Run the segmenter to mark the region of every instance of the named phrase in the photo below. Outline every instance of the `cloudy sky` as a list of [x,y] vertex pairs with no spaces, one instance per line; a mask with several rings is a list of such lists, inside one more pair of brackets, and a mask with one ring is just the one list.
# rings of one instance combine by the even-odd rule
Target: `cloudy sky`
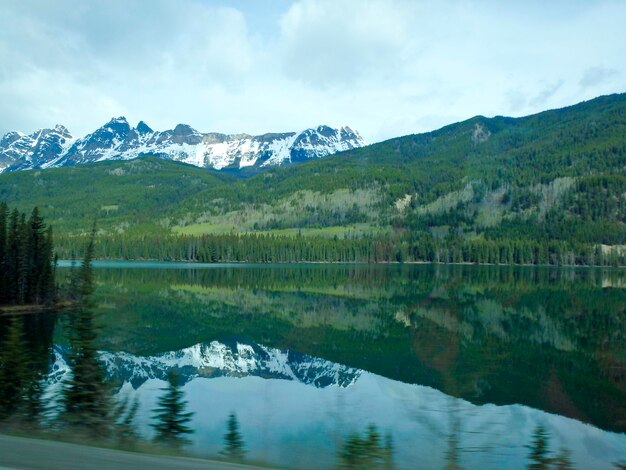
[[410,0],[89,0],[0,0],[0,135],[13,128],[26,132],[63,122],[76,137],[84,135],[115,116],[125,115],[133,125],[143,118],[153,129],[164,130],[184,121],[201,131],[257,133],[296,130],[321,124],[348,125],[360,131],[368,142],[429,130],[479,114],[519,116],[571,104],[603,94],[626,91],[626,0],[428,1]]

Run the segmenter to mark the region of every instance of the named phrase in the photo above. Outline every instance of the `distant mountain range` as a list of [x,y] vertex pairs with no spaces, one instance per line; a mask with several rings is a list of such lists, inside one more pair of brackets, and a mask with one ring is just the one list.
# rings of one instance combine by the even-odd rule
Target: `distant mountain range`
[[143,121],[133,128],[123,116],[113,119],[95,131],[82,138],[74,138],[64,126],[58,125],[51,129],[42,129],[28,135],[12,131],[3,136],[0,142],[0,172],[67,166],[109,160],[126,160],[149,155],[218,170],[256,169],[305,161],[364,146],[364,142],[359,133],[347,127],[336,129],[323,125],[300,132],[272,133],[255,136],[243,134],[202,133],[185,124],[179,124],[173,130],[154,131]]

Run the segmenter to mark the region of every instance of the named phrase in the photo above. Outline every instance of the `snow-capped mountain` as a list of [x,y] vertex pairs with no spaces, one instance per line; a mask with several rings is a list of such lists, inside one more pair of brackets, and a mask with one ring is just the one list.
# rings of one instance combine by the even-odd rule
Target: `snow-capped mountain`
[[73,140],[67,129],[63,125],[58,125],[53,129],[42,129],[29,135],[14,131],[7,133],[0,141],[0,172],[13,166],[17,169],[26,168],[41,168],[46,166],[68,150],[69,146]]
[[200,133],[186,124],[179,124],[173,130],[155,131],[142,121],[132,128],[123,116],[112,120],[84,138],[74,139],[65,127],[58,125],[53,129],[44,129],[28,135],[13,131],[5,135],[0,142],[0,172],[39,168],[59,167],[106,160],[131,159],[147,155],[153,155],[202,167],[235,170],[249,167],[260,168],[304,161],[363,146],[364,142],[358,133],[347,127],[336,129],[323,125],[313,129],[308,129],[301,132],[273,133],[256,136],[240,134]]
[[[322,359],[291,351],[284,351],[255,344],[243,344],[236,342],[230,345],[215,341],[208,343],[200,343],[185,349],[145,357],[137,356],[124,352],[101,352],[100,356],[105,365],[108,376],[122,383],[130,383],[135,389],[149,379],[157,379],[166,380],[168,370],[173,367],[177,367],[184,383],[195,377],[218,377],[225,376],[234,377],[255,376],[274,379],[293,380],[319,387],[326,387],[332,385],[347,387],[356,381],[361,374],[361,370],[341,365]],[[68,369],[66,361],[67,351],[59,346],[54,346],[55,359],[49,379],[53,383],[59,382]]]

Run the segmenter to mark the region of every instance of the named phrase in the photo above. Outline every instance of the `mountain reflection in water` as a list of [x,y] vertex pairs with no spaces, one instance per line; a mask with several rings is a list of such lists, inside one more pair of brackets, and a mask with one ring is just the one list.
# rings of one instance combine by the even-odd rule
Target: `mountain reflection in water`
[[[459,461],[469,468],[522,468],[525,464],[533,432],[537,425],[544,425],[551,433],[553,448],[573,449],[573,460],[582,468],[609,468],[608,463],[623,459],[626,436],[603,431],[576,421],[520,405],[499,406],[489,405],[476,406],[464,400],[451,397],[432,388],[403,383],[306,355],[254,345],[236,343],[230,346],[215,341],[143,358],[122,352],[102,352],[109,376],[119,385],[119,397],[140,399],[139,425],[143,433],[150,434],[150,418],[170,367],[178,367],[185,383],[184,390],[194,417],[193,449],[199,453],[217,454],[221,450],[224,425],[230,412],[236,410],[250,455],[276,464],[312,468],[329,467],[336,463],[336,452],[346,435],[363,428],[363,423],[374,423],[393,438],[397,468],[413,468],[412,462],[419,462],[425,468],[445,468],[452,441]],[[66,371],[63,349],[56,347],[54,371]],[[51,387],[62,380],[63,374],[54,374]]]
[[[103,359],[121,397],[139,397],[138,423],[144,436],[150,435],[149,420],[169,367],[177,366],[185,382],[183,389],[193,416],[192,450],[203,455],[220,452],[229,412],[236,412],[250,458],[277,464],[313,468],[336,465],[338,453],[351,434],[365,432],[370,422],[392,439],[394,464],[400,468],[442,468],[454,461],[467,468],[522,468],[528,463],[529,445],[539,424],[548,429],[553,456],[563,447],[572,451],[572,460],[580,468],[607,468],[626,459],[626,295],[624,271],[451,266],[179,266],[162,269],[160,263],[140,265],[117,263],[96,270],[98,314],[103,327],[99,338]],[[50,394],[58,390],[67,343],[61,323],[54,329],[54,345],[50,363]]]

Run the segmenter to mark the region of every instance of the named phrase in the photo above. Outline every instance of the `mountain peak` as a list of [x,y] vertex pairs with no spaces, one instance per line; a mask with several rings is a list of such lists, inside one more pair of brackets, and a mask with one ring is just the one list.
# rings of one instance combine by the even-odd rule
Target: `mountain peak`
[[68,129],[64,126],[60,124],[56,124],[53,130],[55,132],[59,134],[64,137],[68,138],[72,137]]
[[335,130],[330,127],[327,125],[319,125],[316,129],[316,131],[322,134],[329,134],[334,132]]
[[123,116],[119,116],[121,117],[112,117],[108,124],[114,123],[123,123],[128,124],[128,123],[127,119]]
[[146,134],[154,132],[142,119],[137,125],[136,130],[141,134]]
[[186,124],[178,124],[174,129],[173,131],[174,135],[179,135],[184,136],[191,135],[199,133],[198,132],[190,126]]
[[115,135],[120,136],[123,138],[130,132],[131,128],[128,122],[125,117],[121,116],[122,117],[113,118],[99,129],[92,134],[92,138],[102,139],[102,135],[107,135],[111,133]]
[[13,142],[25,136],[24,135],[24,134],[18,131],[8,131],[0,140],[0,146],[8,145]]

